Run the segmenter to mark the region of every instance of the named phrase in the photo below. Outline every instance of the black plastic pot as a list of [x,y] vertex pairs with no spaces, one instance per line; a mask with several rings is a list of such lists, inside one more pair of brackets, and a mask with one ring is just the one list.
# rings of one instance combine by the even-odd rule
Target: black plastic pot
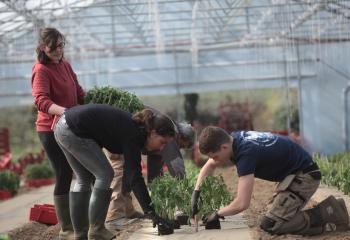
[[185,215],[179,215],[177,216],[176,217],[176,221],[181,225],[188,225],[189,216]]
[[166,225],[158,224],[158,235],[169,235],[174,233],[174,229],[173,226],[169,225]]
[[175,221],[172,221],[173,228],[176,229],[180,229],[181,227],[180,222],[179,224],[178,220],[173,220]]
[[212,229],[221,229],[220,221],[218,220],[216,221],[211,221],[206,223],[205,225],[205,229],[209,230]]

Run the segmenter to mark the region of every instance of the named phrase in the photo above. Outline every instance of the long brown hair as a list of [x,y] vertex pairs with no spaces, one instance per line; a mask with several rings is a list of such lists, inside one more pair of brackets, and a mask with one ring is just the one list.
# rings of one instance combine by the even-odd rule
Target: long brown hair
[[132,117],[132,118],[140,127],[144,128],[147,134],[149,134],[154,129],[156,133],[161,136],[169,136],[174,137],[175,135],[175,126],[173,122],[170,118],[163,114],[159,113],[157,113],[148,108],[147,108],[135,113]]
[[47,46],[51,49],[49,50],[52,51],[56,50],[57,46],[57,42],[60,37],[64,43],[65,39],[64,35],[54,28],[41,28],[39,32],[37,47],[36,46],[37,59],[40,63],[45,64],[49,64],[50,60],[43,50],[41,50],[42,46]]

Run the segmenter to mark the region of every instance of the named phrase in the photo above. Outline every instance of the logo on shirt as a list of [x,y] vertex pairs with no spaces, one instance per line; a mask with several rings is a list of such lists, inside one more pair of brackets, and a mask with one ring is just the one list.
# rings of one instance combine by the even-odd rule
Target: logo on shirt
[[272,133],[266,132],[247,131],[245,132],[241,132],[241,135],[245,141],[248,141],[260,146],[264,146],[267,147],[273,145],[277,140],[277,136],[273,135]]

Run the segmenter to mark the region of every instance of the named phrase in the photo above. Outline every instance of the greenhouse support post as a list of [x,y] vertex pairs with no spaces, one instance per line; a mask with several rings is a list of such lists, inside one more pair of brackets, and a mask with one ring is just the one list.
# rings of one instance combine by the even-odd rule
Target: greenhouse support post
[[343,91],[344,97],[344,117],[343,121],[344,133],[344,143],[345,151],[348,151],[349,147],[348,130],[348,94],[350,90],[350,84],[345,87]]

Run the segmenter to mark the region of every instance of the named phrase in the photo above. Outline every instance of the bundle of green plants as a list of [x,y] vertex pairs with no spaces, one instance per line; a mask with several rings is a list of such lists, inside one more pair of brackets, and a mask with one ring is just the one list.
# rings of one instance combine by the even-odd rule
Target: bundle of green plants
[[44,163],[36,164],[31,164],[27,166],[24,170],[25,176],[27,180],[40,179],[49,179],[53,178],[54,174],[52,170],[47,161],[42,162]]
[[107,86],[108,87],[96,87],[88,91],[85,97],[84,103],[89,104],[87,103],[103,104],[107,104],[121,109],[128,112],[133,113],[142,110],[144,106],[141,100],[134,94],[124,90]]
[[0,190],[8,191],[12,193],[12,194],[16,194],[19,188],[20,184],[20,179],[17,173],[7,170],[4,171],[0,171]]
[[322,183],[327,185],[336,187],[345,194],[349,194],[350,190],[350,155],[349,151],[344,153],[339,153],[335,155],[331,156],[326,156],[314,155],[313,158],[317,163],[320,169],[322,176]]

